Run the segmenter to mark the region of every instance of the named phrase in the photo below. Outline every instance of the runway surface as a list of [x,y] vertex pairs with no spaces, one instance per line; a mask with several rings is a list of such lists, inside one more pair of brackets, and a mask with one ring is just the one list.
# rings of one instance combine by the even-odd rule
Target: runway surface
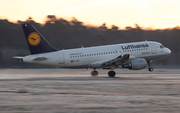
[[158,69],[153,72],[149,72],[146,70],[135,71],[123,70],[115,70],[117,74],[115,78],[109,78],[107,75],[108,70],[99,70],[99,77],[91,77],[90,72],[92,70],[78,69],[80,70],[64,69],[0,69],[0,113],[127,113],[171,113],[179,113],[180,109],[180,70],[174,69]]

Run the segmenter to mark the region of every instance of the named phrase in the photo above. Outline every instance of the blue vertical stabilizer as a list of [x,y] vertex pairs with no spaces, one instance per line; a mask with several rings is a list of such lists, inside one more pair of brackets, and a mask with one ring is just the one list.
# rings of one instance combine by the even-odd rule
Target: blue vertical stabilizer
[[53,48],[41,34],[30,24],[22,24],[22,28],[23,28],[26,39],[30,50],[31,54],[35,54],[44,53],[50,52],[57,51],[57,50]]

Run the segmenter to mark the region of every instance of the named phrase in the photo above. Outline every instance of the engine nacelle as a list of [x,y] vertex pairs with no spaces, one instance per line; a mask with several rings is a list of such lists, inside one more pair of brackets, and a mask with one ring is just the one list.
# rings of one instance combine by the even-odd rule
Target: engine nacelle
[[147,61],[143,58],[136,58],[138,59],[131,60],[127,63],[122,65],[123,68],[129,68],[131,70],[137,70],[144,69],[146,67],[147,63]]

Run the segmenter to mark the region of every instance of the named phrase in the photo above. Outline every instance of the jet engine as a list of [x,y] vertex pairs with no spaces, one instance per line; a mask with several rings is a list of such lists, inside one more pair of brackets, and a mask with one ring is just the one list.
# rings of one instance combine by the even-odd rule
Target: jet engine
[[129,62],[122,65],[123,68],[129,68],[131,70],[137,70],[144,69],[146,67],[147,63],[147,61],[143,58],[138,58],[136,59],[130,60]]

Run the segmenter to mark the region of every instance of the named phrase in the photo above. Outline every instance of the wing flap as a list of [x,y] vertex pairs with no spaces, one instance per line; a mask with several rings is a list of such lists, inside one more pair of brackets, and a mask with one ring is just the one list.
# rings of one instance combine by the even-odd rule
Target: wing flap
[[114,64],[118,64],[116,63],[121,64],[126,62],[126,60],[128,60],[130,55],[128,54],[126,54],[122,56],[121,55],[111,60],[103,62],[102,65],[107,66]]
[[124,63],[128,60],[129,60],[130,56],[129,54],[126,54],[122,56],[121,55],[115,58],[110,59],[96,62],[90,64],[89,67],[94,68],[106,67],[111,66],[113,65],[117,67],[117,65],[120,65]]

